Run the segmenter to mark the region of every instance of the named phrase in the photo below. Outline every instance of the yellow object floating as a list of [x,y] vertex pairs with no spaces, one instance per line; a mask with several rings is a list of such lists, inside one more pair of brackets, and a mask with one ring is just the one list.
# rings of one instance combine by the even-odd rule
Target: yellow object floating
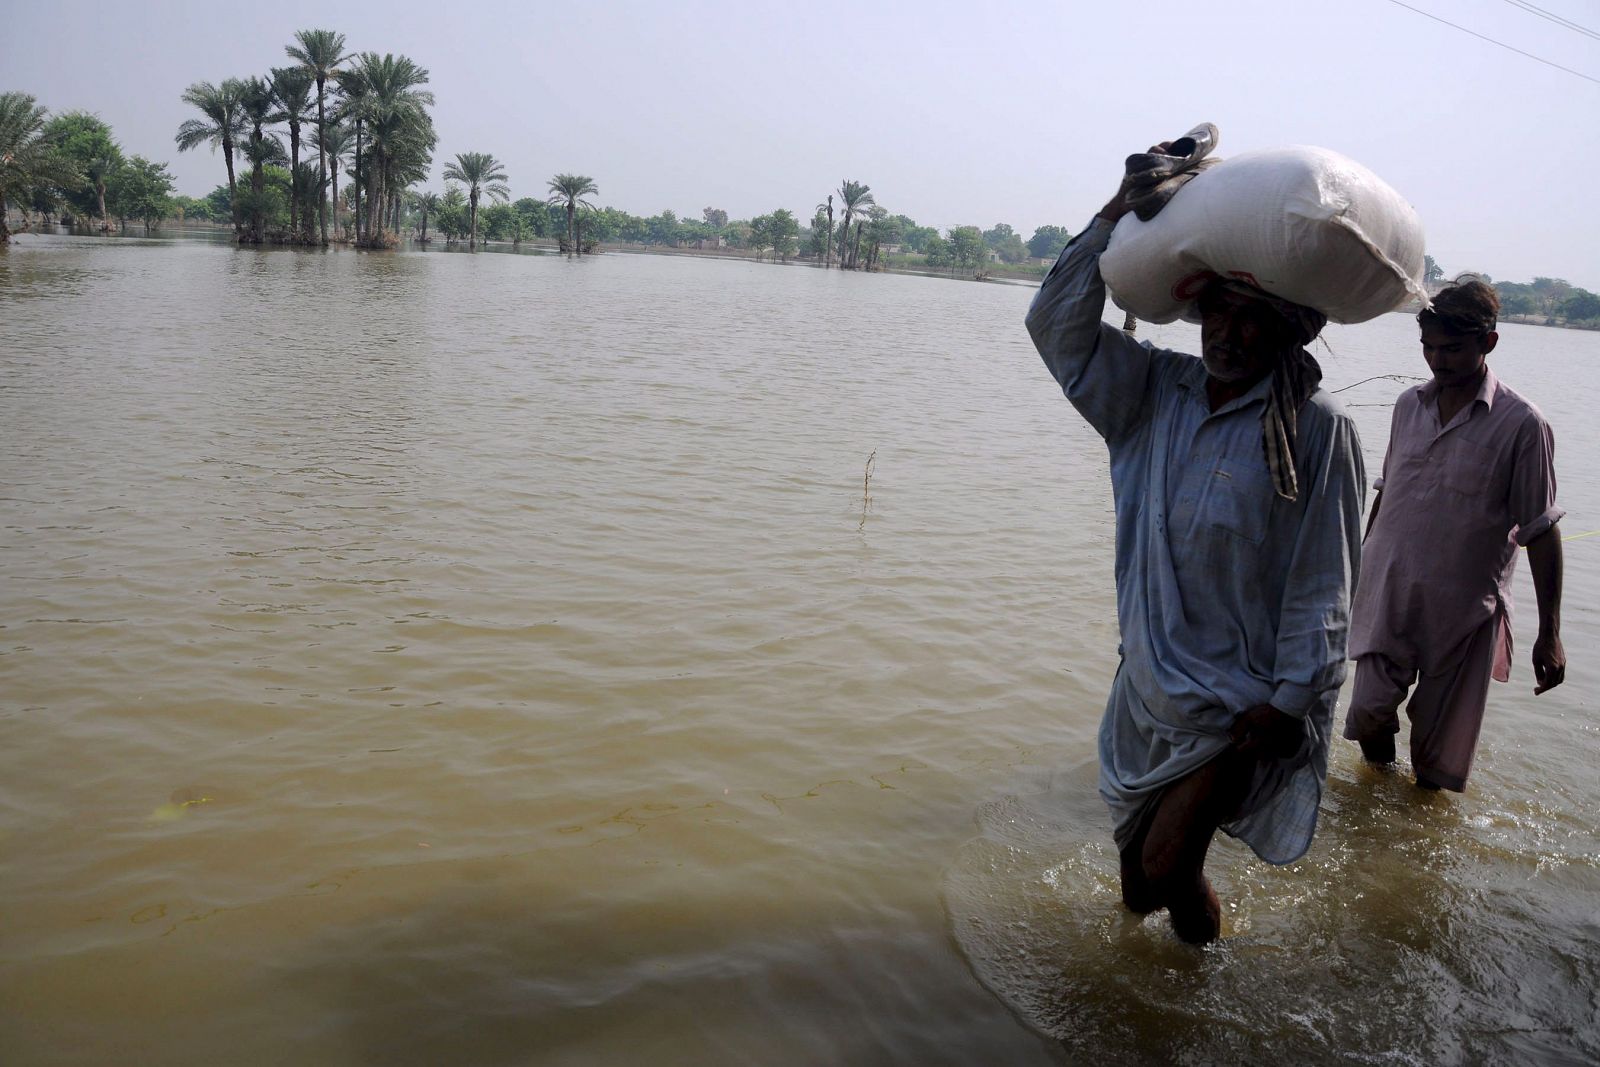
[[156,808],[149,817],[150,821],[161,823],[176,821],[184,817],[190,807],[211,802],[215,798],[195,790],[183,789],[175,792],[169,802]]

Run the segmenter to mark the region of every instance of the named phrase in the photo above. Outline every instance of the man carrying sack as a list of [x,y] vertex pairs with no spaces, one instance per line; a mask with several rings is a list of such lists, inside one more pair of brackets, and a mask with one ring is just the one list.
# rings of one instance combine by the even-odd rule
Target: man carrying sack
[[1320,388],[1321,370],[1306,349],[1327,320],[1321,313],[1221,276],[1200,285],[1194,307],[1203,329],[1201,358],[1140,344],[1102,320],[1106,291],[1098,263],[1119,218],[1151,202],[1148,174],[1169,181],[1182,165],[1150,166],[1150,159],[1208,153],[1216,130],[1201,126],[1180,144],[1165,142],[1129,160],[1129,178],[1086,229],[1066,247],[1032,303],[1025,324],[1065,395],[1108,444],[1116,518],[1116,580],[1122,656],[1100,728],[1100,792],[1112,811],[1125,905],[1140,914],[1166,908],[1179,938],[1204,944],[1220,934],[1220,906],[1202,867],[1217,828],[1246,842],[1264,861],[1285,865],[1306,853],[1315,829],[1337,693],[1344,678],[1348,603],[1359,556],[1365,477],[1357,431],[1336,401]]

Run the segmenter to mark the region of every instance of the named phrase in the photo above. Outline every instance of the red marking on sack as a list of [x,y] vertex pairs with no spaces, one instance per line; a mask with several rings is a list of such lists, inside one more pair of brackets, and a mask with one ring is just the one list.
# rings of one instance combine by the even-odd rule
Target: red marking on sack
[[1263,288],[1252,273],[1247,271],[1229,271],[1228,274],[1232,277],[1242,281],[1256,288]]
[[1195,299],[1205,288],[1210,282],[1218,277],[1214,272],[1206,271],[1199,271],[1181,278],[1172,288],[1172,295],[1175,300],[1185,302]]

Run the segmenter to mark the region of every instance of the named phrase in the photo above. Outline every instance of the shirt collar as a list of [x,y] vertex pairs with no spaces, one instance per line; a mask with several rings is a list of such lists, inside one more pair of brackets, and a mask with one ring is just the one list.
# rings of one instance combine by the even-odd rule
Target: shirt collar
[[[1209,406],[1209,400],[1206,391],[1206,383],[1209,376],[1205,370],[1203,360],[1194,356],[1176,379],[1177,386],[1196,395]],[[1246,406],[1258,400],[1264,403],[1271,388],[1273,375],[1269,373],[1242,395],[1228,402],[1211,414],[1220,414],[1229,410]]]
[[[1495,397],[1498,391],[1498,380],[1493,371],[1486,363],[1485,373],[1473,402],[1474,407],[1480,403],[1484,406],[1485,411],[1492,411]],[[1419,388],[1419,394],[1424,401],[1433,404],[1437,407],[1436,398],[1439,391],[1439,385],[1435,379],[1430,379]]]
[[1475,403],[1482,403],[1487,411],[1492,410],[1494,399],[1498,390],[1498,380],[1491,368],[1486,365],[1484,377],[1475,399]]

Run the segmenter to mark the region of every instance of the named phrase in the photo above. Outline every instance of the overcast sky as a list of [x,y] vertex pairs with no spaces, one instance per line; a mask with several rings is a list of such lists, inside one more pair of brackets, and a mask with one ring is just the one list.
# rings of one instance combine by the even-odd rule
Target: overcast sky
[[[459,151],[488,151],[505,163],[514,197],[539,196],[554,172],[588,173],[600,186],[598,202],[641,214],[719,207],[740,218],[786,206],[802,219],[845,178],[868,182],[881,205],[931,226],[1012,224],[1025,238],[1045,222],[1079,228],[1115,187],[1123,155],[1208,120],[1222,128],[1221,154],[1291,143],[1327,146],[1360,160],[1399,189],[1422,214],[1430,251],[1448,272],[1474,268],[1506,281],[1551,274],[1600,292],[1600,85],[1467,35],[1388,0],[1095,3],[1028,2],[686,2],[558,4],[482,0],[469,4],[279,2],[254,4],[0,0],[0,90],[23,89],[53,111],[88,109],[109,122],[125,151],[169,162],[180,192],[201,196],[225,178],[221,154],[175,151],[172,134],[190,114],[178,96],[191,82],[257,74],[286,62],[283,48],[298,28],[338,29],[352,50],[404,53],[430,71],[439,141],[433,177]],[[1600,80],[1600,41],[1502,0],[1409,0],[1405,2],[1523,51]],[[1538,8],[1600,32],[1598,0],[1539,0]]]

